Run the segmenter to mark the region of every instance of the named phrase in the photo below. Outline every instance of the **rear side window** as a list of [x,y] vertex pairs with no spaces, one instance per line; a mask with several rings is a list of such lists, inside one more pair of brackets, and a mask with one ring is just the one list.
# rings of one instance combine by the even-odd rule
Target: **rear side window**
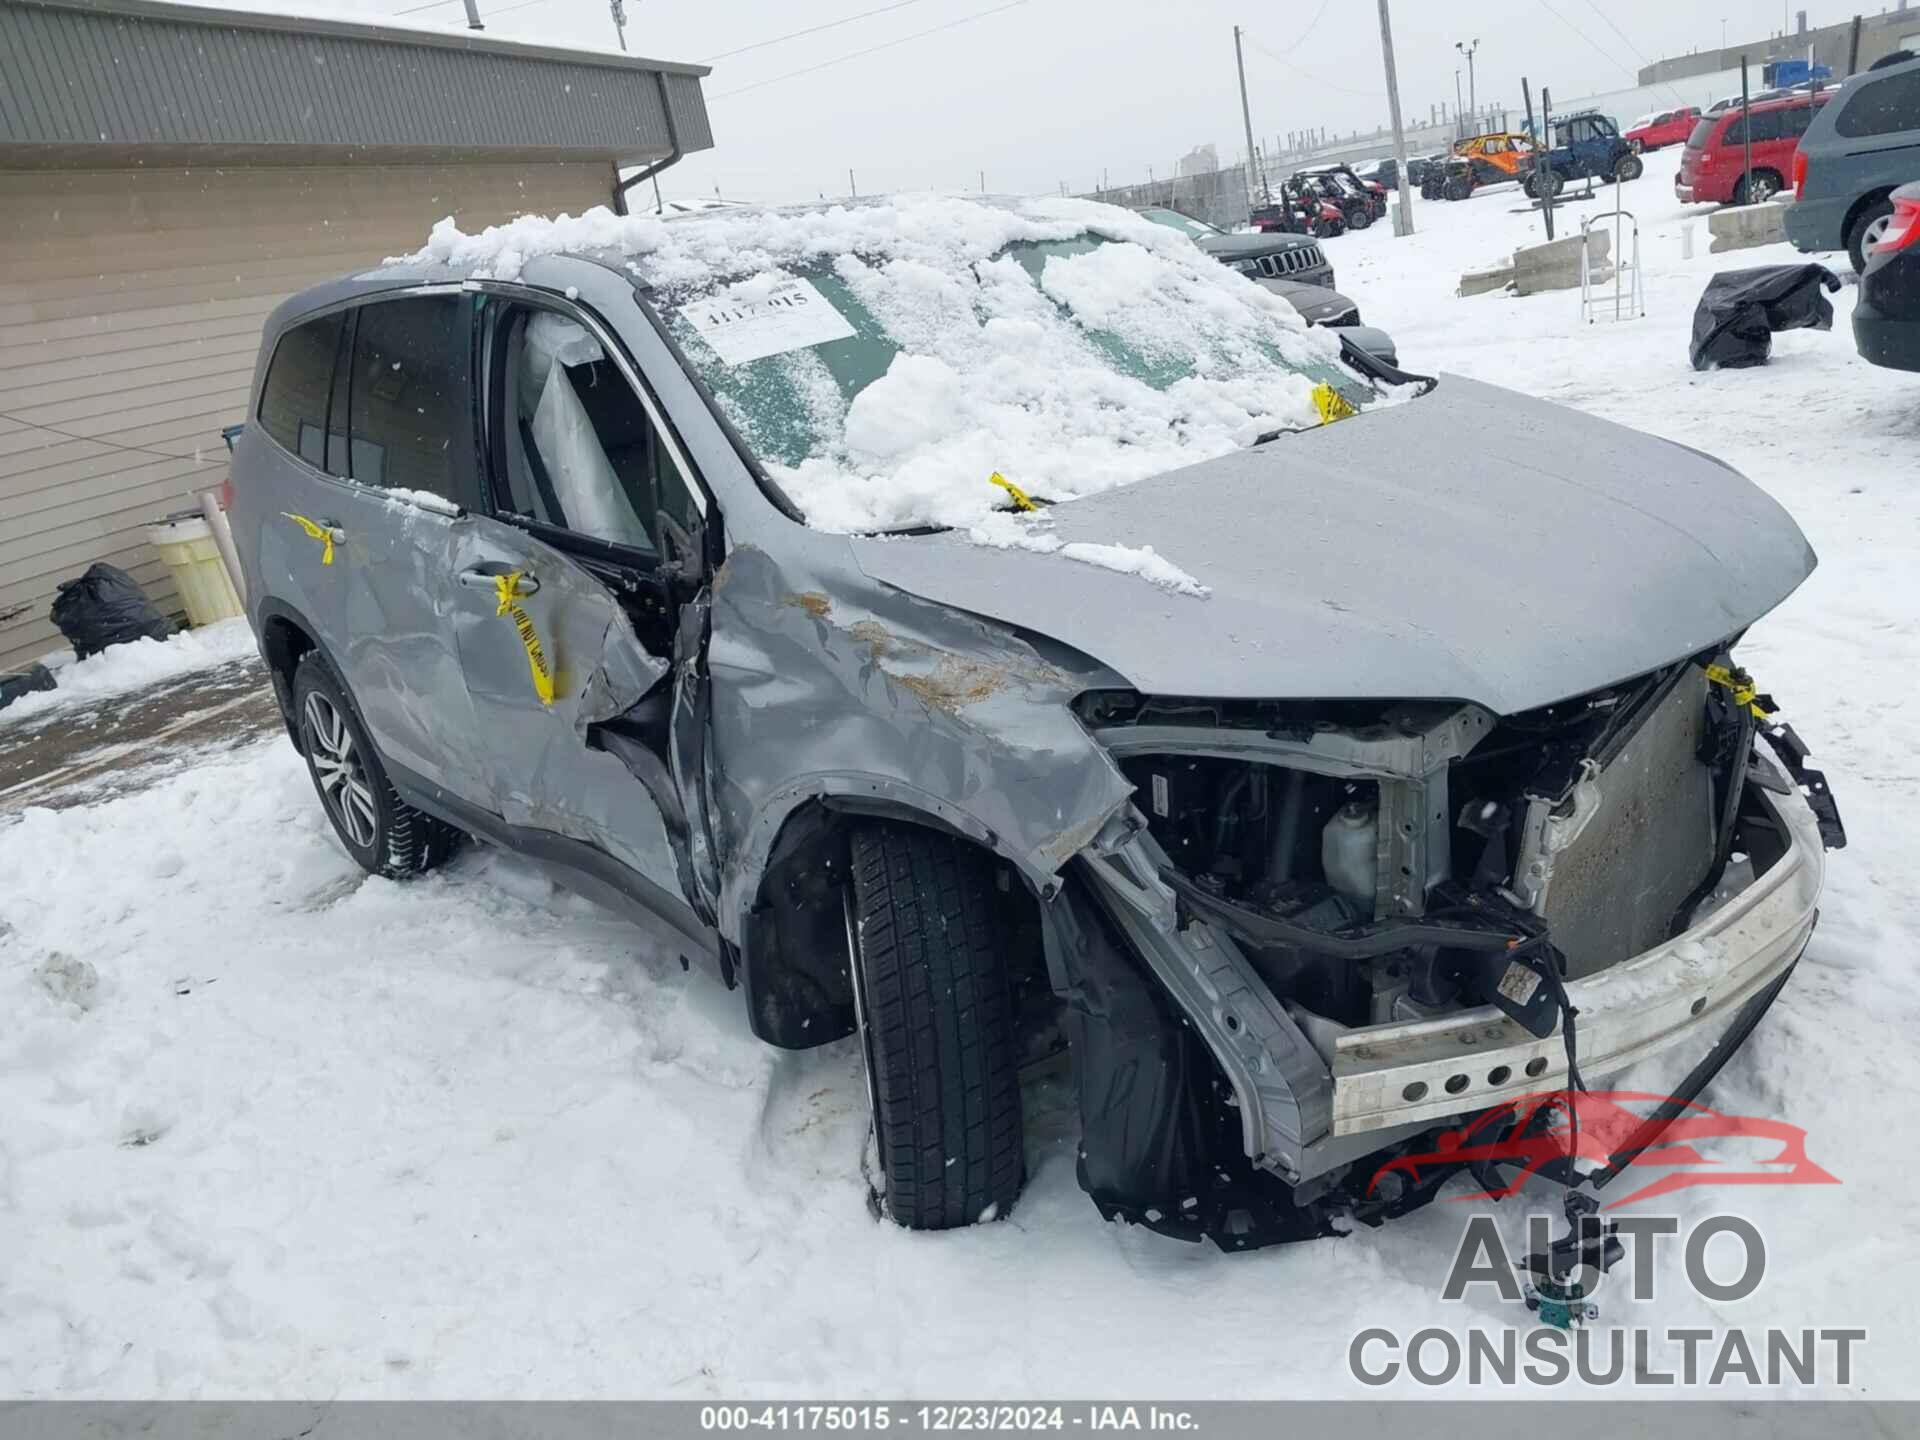
[[359,309],[349,383],[353,480],[370,485],[430,492],[458,504],[467,505],[473,466],[473,424],[470,308],[461,295],[438,295],[373,302]]
[[1920,67],[1902,74],[1890,75],[1863,85],[1847,100],[1835,126],[1838,135],[1845,138],[1861,138],[1920,128]]
[[1815,108],[1809,105],[1804,107],[1798,107],[1782,112],[1783,130],[1784,138],[1797,139],[1807,133]]
[[1697,122],[1689,135],[1686,143],[1689,148],[1703,149],[1708,146],[1713,131],[1718,122],[1718,117],[1708,117]]
[[[326,468],[326,438],[329,432],[329,410],[336,360],[346,319],[346,312],[335,312],[296,326],[285,333],[277,344],[263,385],[258,418],[263,428],[282,446],[316,468]],[[335,415],[330,421],[336,429],[344,425],[344,415]]]
[[1749,136],[1754,144],[1781,139],[1783,134],[1782,111],[1761,111],[1742,117],[1738,116],[1728,125],[1722,143],[1731,146],[1745,144]]

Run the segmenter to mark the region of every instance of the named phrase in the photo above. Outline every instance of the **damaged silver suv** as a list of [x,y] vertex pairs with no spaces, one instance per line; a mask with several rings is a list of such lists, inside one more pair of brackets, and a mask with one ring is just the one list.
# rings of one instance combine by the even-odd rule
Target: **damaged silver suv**
[[755,1033],[786,1048],[860,1037],[887,1213],[906,1226],[937,1229],[1008,1213],[1024,1179],[1020,1068],[1051,1037],[1071,1048],[1081,1112],[1080,1178],[1103,1214],[1236,1248],[1386,1217],[1429,1200],[1446,1167],[1391,1168],[1460,1117],[1670,1051],[1695,1060],[1695,1093],[1781,988],[1813,931],[1826,847],[1844,842],[1831,797],[1728,650],[1811,572],[1815,557],[1789,516],[1736,472],[1701,453],[1463,379],[1421,380],[1387,368],[1149,220],[1076,201],[992,205],[933,198],[662,222],[598,212],[465,235],[444,222],[421,253],[305,292],[270,317],[235,462],[233,519],[252,619],[290,731],[343,844],[366,869],[398,878],[430,868],[465,834],[526,855],[740,990]]

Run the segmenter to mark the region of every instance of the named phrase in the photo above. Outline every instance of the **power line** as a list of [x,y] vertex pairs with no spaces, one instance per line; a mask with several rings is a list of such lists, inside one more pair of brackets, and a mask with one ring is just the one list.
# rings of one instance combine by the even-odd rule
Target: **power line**
[[1294,43],[1296,47],[1303,45],[1307,38],[1313,31],[1329,7],[1331,0],[1322,0],[1322,3],[1308,24],[1296,38]]
[[[1653,63],[1637,47],[1628,35],[1592,0],[1585,0],[1586,4],[1620,39],[1634,56],[1645,66],[1651,67]],[[1681,99],[1679,93],[1671,83],[1659,82],[1677,101]]]
[[[1383,98],[1383,91],[1361,91],[1336,85],[1315,74],[1306,76],[1308,83],[1340,93],[1357,97],[1377,100]],[[1243,37],[1260,53],[1282,65],[1286,66],[1298,76],[1299,72],[1295,62],[1284,59],[1266,47],[1255,37],[1243,27],[1241,32]]]
[[710,63],[842,26],[870,17],[887,13],[925,2],[925,0],[895,0],[892,3],[835,20],[767,39],[708,57],[701,63]]
[[60,436],[65,439],[80,441],[105,446],[114,450],[189,461],[202,466],[216,465],[220,462],[202,460],[199,455],[189,455],[158,450],[143,446],[127,445],[97,437],[84,435],[29,420],[21,416],[0,411],[0,420],[10,421],[28,428]]
[[968,15],[952,21],[887,42],[852,52],[794,71],[768,78],[740,88],[707,97],[710,102],[728,98],[870,55],[1025,5],[1028,0],[1011,0],[1004,4]]
[[1563,15],[1547,0],[1540,0],[1541,5],[1558,20],[1610,64],[1633,76],[1637,85],[1638,75],[1636,70],[1622,62],[1615,56],[1601,47]]

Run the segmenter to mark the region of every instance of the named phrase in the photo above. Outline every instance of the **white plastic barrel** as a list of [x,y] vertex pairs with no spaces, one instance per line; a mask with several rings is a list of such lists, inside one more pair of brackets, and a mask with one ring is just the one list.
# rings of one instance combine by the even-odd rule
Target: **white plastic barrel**
[[147,528],[146,536],[170,571],[191,624],[199,626],[243,614],[242,606],[230,580],[208,522],[197,516],[177,516]]

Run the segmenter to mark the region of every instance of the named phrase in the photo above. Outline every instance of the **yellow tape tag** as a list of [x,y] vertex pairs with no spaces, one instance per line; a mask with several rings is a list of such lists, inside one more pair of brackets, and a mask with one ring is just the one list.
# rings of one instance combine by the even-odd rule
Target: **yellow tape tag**
[[1040,508],[1022,489],[996,471],[989,477],[990,483],[1004,489],[1010,496],[1017,511],[1027,512],[1036,511]]
[[1329,424],[1356,414],[1356,408],[1349,402],[1330,384],[1322,383],[1314,387],[1312,397],[1322,424]]
[[554,702],[555,688],[551,669],[532,622],[518,601],[523,598],[519,586],[523,572],[512,572],[495,578],[498,616],[511,617],[528,659],[533,687],[542,704],[549,706]]
[[321,562],[323,566],[332,566],[334,553],[334,544],[331,530],[323,527],[305,516],[283,512],[284,517],[293,521],[301,527],[311,539],[322,542],[324,547]]
[[1757,687],[1748,674],[1722,665],[1715,664],[1707,666],[1706,675],[1709,682],[1731,690],[1734,703],[1749,709],[1755,719],[1761,721],[1768,720],[1775,711],[1758,701]]

